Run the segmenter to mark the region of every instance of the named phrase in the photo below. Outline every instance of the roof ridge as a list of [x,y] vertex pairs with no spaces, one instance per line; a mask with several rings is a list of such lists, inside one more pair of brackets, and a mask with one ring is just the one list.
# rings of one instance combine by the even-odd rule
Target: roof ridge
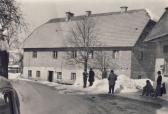
[[[136,9],[132,10],[128,10],[127,12],[121,13],[120,11],[112,12],[101,13],[91,14],[90,17],[101,16],[115,15],[122,14],[132,13],[141,11],[145,11],[148,15],[150,18],[151,18],[149,14],[146,9]],[[55,18],[51,19],[45,23],[53,23],[58,22],[62,22],[66,21],[66,18],[64,17],[57,17],[59,18]],[[86,15],[79,15],[72,17],[72,21],[73,20],[84,17]]]

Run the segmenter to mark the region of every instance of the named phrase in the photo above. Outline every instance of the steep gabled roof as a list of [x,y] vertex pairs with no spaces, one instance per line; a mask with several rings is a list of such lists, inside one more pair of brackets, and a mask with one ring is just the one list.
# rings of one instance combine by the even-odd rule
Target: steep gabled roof
[[144,40],[147,41],[151,41],[165,36],[168,35],[168,10],[166,10],[162,16],[156,24],[152,30],[148,35],[146,39]]
[[[96,30],[98,30],[96,33],[97,40],[102,43],[104,47],[130,47],[134,46],[143,32],[144,29],[150,20],[150,17],[144,8],[139,10],[131,10],[126,12],[126,13],[115,12],[96,14],[92,14],[90,18],[94,18],[96,24],[95,26]],[[25,40],[24,44],[24,48],[55,48],[68,47],[64,45],[66,40],[67,41],[68,36],[69,28],[73,22],[80,20],[83,16],[74,16],[71,21],[67,22],[66,23],[65,18],[58,18],[49,20],[48,22],[35,29],[31,35]]]

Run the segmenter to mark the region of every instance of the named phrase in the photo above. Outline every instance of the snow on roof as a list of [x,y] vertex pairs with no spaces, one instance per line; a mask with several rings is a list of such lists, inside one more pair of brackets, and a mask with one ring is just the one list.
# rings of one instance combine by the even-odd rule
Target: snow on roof
[[168,20],[167,22],[168,18],[168,12],[167,9],[159,20],[154,27],[145,40],[145,41],[149,41],[157,39],[165,36],[168,35]]
[[[150,17],[147,11],[143,9],[138,9],[140,10],[130,10],[125,13],[118,12],[114,12],[97,14],[92,14],[90,18],[94,18],[95,22],[95,26],[96,30],[98,30],[96,33],[97,40],[102,43],[104,47],[130,47],[134,46],[137,41],[140,37],[143,32],[144,29],[148,23],[151,18]],[[51,20],[35,29],[29,37],[25,40],[23,49],[24,48],[55,48],[68,47],[64,45],[66,40],[67,41],[69,28],[72,24],[74,22],[81,19],[82,16],[74,16],[71,21],[67,22],[66,23],[65,18],[61,18],[51,19]]]

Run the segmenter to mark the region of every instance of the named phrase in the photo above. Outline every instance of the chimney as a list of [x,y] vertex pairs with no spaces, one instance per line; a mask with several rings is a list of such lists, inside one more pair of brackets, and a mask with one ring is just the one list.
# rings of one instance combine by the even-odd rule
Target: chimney
[[66,21],[69,21],[74,15],[74,13],[68,12],[66,12]]
[[90,11],[84,11],[86,12],[86,16],[90,16],[92,12]]
[[122,6],[120,7],[121,9],[121,13],[123,13],[127,12],[128,7],[126,6]]

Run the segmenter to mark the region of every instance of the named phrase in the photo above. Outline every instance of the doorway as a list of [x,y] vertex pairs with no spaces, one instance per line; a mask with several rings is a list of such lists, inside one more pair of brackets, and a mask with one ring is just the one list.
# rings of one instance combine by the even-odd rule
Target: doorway
[[48,71],[48,81],[51,82],[53,81],[53,71]]

